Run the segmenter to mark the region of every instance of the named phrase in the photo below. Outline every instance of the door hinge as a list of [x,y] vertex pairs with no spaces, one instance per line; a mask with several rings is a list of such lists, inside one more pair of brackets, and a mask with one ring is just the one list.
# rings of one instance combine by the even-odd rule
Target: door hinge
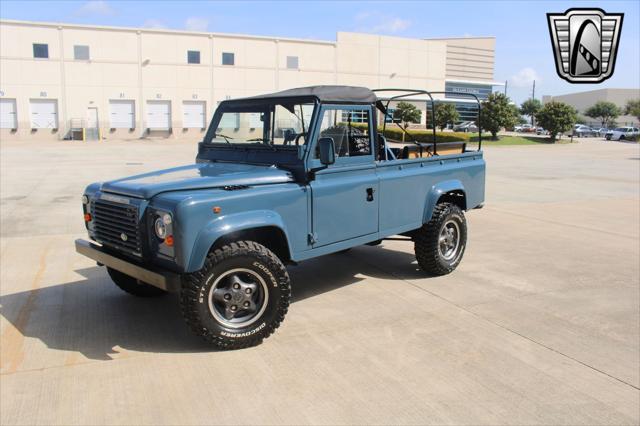
[[314,233],[309,233],[308,236],[308,244],[310,245],[314,245],[317,241],[317,235]]

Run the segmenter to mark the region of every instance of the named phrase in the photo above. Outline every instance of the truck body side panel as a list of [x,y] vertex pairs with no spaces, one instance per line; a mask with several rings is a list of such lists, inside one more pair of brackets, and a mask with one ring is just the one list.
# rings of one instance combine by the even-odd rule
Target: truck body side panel
[[398,160],[379,162],[377,170],[380,181],[380,227],[379,232],[382,237],[417,228],[429,221],[434,207],[441,195],[453,191],[462,191],[465,195],[468,210],[484,202],[484,187],[485,165],[481,152],[470,152],[453,156],[432,157],[426,159]]

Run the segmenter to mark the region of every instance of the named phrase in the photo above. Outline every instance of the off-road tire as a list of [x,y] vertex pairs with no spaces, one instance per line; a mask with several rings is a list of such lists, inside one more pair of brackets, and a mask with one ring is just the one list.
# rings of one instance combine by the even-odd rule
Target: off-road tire
[[[220,349],[239,349],[254,346],[260,343],[277,329],[287,313],[290,302],[291,292],[290,280],[286,268],[277,256],[264,246],[252,241],[237,241],[216,249],[209,253],[202,268],[198,271],[184,276],[180,296],[181,311],[187,324],[192,331]],[[216,278],[235,268],[244,268],[260,275],[264,280],[268,289],[268,298],[264,312],[254,322],[243,328],[230,328],[215,318],[210,308],[209,299]]]
[[107,271],[112,281],[122,290],[132,295],[139,297],[156,297],[165,295],[167,292],[161,289],[145,283],[114,269],[107,267]]
[[[433,275],[445,275],[451,273],[459,264],[462,259],[466,245],[467,231],[466,221],[462,210],[456,205],[449,203],[441,203],[436,205],[431,220],[420,228],[414,235],[414,247],[416,258],[420,267],[426,272]],[[439,238],[444,226],[451,221],[456,221],[459,231],[459,241],[455,255],[451,259],[447,260],[442,254],[439,249]]]

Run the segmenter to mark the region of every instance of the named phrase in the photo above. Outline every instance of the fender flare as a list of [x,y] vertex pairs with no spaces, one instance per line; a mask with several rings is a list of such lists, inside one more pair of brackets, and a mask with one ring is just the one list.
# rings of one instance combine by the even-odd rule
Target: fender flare
[[462,193],[466,198],[466,192],[464,186],[460,180],[454,179],[440,182],[432,186],[427,195],[427,198],[425,204],[423,219],[423,224],[430,221],[435,207],[441,196],[450,192],[457,191]]
[[220,237],[235,232],[242,231],[254,228],[267,227],[276,227],[284,234],[289,252],[292,253],[289,237],[286,227],[282,218],[277,212],[270,210],[253,210],[226,215],[212,220],[198,233],[188,259],[187,263],[186,273],[194,272],[202,268],[210,249]]

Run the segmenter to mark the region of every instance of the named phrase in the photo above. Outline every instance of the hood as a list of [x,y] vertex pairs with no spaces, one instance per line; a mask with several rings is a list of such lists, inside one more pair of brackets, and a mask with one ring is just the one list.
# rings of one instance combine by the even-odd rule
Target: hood
[[102,191],[140,198],[149,199],[160,193],[173,191],[207,189],[232,185],[244,185],[248,186],[292,182],[293,178],[289,172],[272,166],[266,166],[230,163],[195,163],[197,164],[157,171],[110,181],[102,183]]

